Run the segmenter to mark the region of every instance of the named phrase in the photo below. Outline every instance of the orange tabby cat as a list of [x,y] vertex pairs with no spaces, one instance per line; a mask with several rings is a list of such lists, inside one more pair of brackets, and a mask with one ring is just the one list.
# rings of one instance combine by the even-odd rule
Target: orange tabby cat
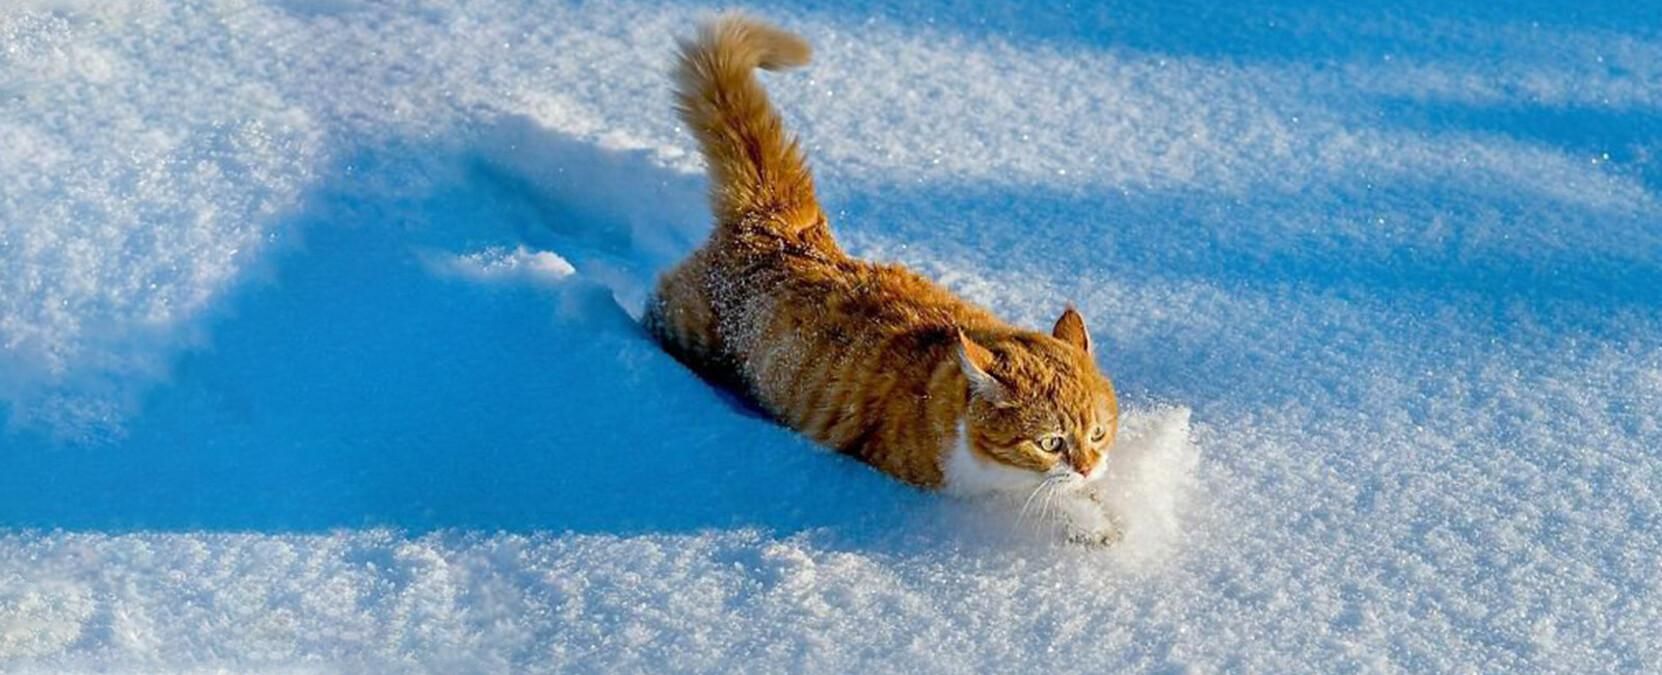
[[707,160],[716,226],[707,243],[661,279],[645,313],[645,325],[667,350],[701,374],[741,391],[778,421],[911,484],[966,493],[1035,490],[1040,486],[1072,486],[1099,477],[1119,420],[1114,390],[1091,358],[1091,341],[1081,316],[1069,306],[1048,334],[1015,328],[903,267],[854,260],[840,249],[815,198],[813,182],[800,147],[786,133],[753,69],[787,69],[808,63],[811,49],[798,36],[736,15],[705,25],[696,40],[682,43],[677,76],[678,113],[696,136]]

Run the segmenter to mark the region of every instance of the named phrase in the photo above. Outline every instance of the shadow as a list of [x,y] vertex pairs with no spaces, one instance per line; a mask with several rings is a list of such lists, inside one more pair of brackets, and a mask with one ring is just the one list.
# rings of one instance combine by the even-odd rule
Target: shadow
[[[661,265],[703,234],[702,178],[666,172],[638,155],[604,151],[539,129],[523,120],[508,120],[463,151],[396,143],[361,151],[324,174],[293,227],[305,240],[274,262],[269,283],[252,284],[225,300],[231,312],[208,328],[212,345],[185,354],[115,442],[61,446],[26,432],[6,437],[0,457],[0,523],[6,527],[94,530],[316,531],[344,527],[385,526],[417,531],[445,528],[633,533],[748,527],[787,533],[835,525],[844,532],[884,532],[931,501],[856,462],[827,452],[772,422],[741,414],[644,336],[619,298],[641,293]],[[470,279],[436,273],[430,259],[496,247],[554,250],[578,271],[552,284]],[[428,188],[365,201],[359,185],[424,183]]]
[[[1127,195],[1093,194],[1035,186],[900,186],[877,193],[846,195],[834,210],[841,215],[833,226],[864,241],[928,242],[939,258],[989,263],[985,252],[995,251],[1001,267],[1045,271],[1065,283],[1067,274],[1053,271],[1052,260],[1094,250],[1093,266],[1147,280],[1203,282],[1221,288],[1277,289],[1291,287],[1331,293],[1362,293],[1387,303],[1414,303],[1429,295],[1464,298],[1475,311],[1571,302],[1601,307],[1647,309],[1662,307],[1662,258],[1635,248],[1630,257],[1612,257],[1608,247],[1576,246],[1624,229],[1642,233],[1650,224],[1640,215],[1583,212],[1546,196],[1507,193],[1503,202],[1480,190],[1404,177],[1392,183],[1375,176],[1365,189],[1341,177],[1308,193],[1284,194],[1265,189],[1245,196],[1194,190],[1157,190]],[[1371,223],[1371,215],[1385,211],[1400,219],[1406,199],[1437,204],[1440,232]],[[1328,213],[1332,229],[1312,232],[1299,225],[1312,211]],[[937,223],[949,222],[966,236],[942,240]],[[1544,233],[1541,214],[1569,214]]]
[[1652,191],[1662,192],[1662,133],[1662,111],[1639,108],[1595,108],[1582,106],[1502,105],[1481,106],[1449,101],[1429,101],[1386,99],[1379,103],[1380,118],[1394,127],[1437,132],[1460,131],[1488,135],[1503,135],[1558,149],[1576,157],[1605,163],[1614,170],[1632,175]]
[[1277,0],[1255,3],[1220,3],[1207,0],[1134,0],[1109,3],[1040,3],[943,0],[927,3],[873,3],[827,10],[822,3],[791,0],[770,5],[769,14],[783,10],[820,18],[829,24],[853,26],[875,21],[919,31],[939,31],[977,41],[995,40],[1019,46],[1049,49],[1076,47],[1127,49],[1173,57],[1192,57],[1240,64],[1320,61],[1401,52],[1405,46],[1457,50],[1463,48],[1448,41],[1460,39],[1429,30],[1439,24],[1543,27],[1579,31],[1605,31],[1656,39],[1654,9],[1646,4],[1613,2],[1573,4],[1536,0],[1477,7],[1424,0],[1336,3],[1325,0]]
[[[1659,36],[1654,8],[1643,2],[1562,3],[1549,0],[1523,0],[1474,6],[1426,0],[1369,0],[1341,3],[1324,0],[1273,0],[1251,3],[1224,3],[1211,0],[1117,0],[1113,2],[1043,3],[977,0],[935,0],[925,3],[868,2],[827,4],[808,0],[785,0],[742,9],[789,24],[791,15],[853,30],[878,22],[921,34],[1050,49],[1075,47],[1126,48],[1173,57],[1192,57],[1240,63],[1333,59],[1400,52],[1405,43],[1416,46],[1459,49],[1458,39],[1426,30],[1439,24],[1504,26],[1614,32],[1653,39]],[[302,18],[351,15],[363,4],[352,0],[277,0],[274,8]],[[691,18],[718,12],[722,6],[688,0],[673,0],[652,5],[654,11],[680,13]],[[828,40],[834,36],[809,35],[812,40]],[[428,10],[442,21],[443,12]]]

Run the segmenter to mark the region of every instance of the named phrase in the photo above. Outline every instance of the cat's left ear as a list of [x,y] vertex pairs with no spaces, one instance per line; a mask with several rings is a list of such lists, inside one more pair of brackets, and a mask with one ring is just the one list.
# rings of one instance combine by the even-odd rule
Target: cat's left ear
[[1006,402],[1006,391],[1004,386],[987,371],[992,367],[994,356],[989,350],[974,341],[960,329],[957,336],[956,356],[963,373],[968,381],[972,392],[976,395],[995,404]]
[[1059,340],[1072,345],[1088,353],[1092,350],[1091,340],[1082,317],[1070,303],[1056,322],[1053,328],[1052,335]]

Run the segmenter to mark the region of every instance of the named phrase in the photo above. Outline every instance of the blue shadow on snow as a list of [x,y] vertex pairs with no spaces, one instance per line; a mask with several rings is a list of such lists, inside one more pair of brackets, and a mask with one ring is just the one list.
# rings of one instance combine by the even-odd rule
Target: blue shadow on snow
[[[703,231],[702,179],[661,170],[639,157],[605,151],[539,129],[524,120],[508,120],[477,147],[427,165],[407,160],[446,151],[394,144],[361,152],[326,174],[294,224],[305,242],[278,257],[271,283],[251,284],[225,300],[232,310],[211,327],[212,345],[184,355],[115,442],[60,446],[26,432],[9,434],[0,455],[0,526],[81,530],[317,531],[340,527],[384,526],[419,531],[443,528],[635,533],[742,527],[795,531],[833,525],[882,531],[896,513],[917,512],[921,495],[735,406],[657,348],[613,296],[638,296],[660,266]],[[554,249],[578,267],[577,276],[551,284],[489,283],[435,272],[432,258],[494,246]],[[434,186],[426,195],[365,202],[348,191],[358,181],[399,183],[426,180]],[[634,241],[653,226],[664,232],[664,242]]]

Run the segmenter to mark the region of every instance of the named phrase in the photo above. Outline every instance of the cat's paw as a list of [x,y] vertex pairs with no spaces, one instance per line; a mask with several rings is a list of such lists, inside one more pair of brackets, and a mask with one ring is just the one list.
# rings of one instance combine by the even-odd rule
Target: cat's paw
[[1089,547],[1104,548],[1112,546],[1122,541],[1124,537],[1123,530],[1115,527],[1099,530],[1068,530],[1065,541],[1069,544]]
[[1063,518],[1065,538],[1068,543],[1092,546],[1111,546],[1124,538],[1122,524],[1109,513],[1093,492],[1081,492],[1059,505],[1058,511]]

